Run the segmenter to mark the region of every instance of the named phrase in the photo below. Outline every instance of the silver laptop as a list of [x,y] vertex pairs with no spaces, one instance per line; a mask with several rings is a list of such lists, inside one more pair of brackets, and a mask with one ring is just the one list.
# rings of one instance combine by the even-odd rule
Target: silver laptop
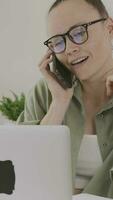
[[84,193],[83,193],[73,196],[72,200],[111,200],[111,198],[107,198],[103,197],[90,194]]
[[65,126],[42,126],[14,125],[15,126],[10,125],[6,126],[1,124],[0,129],[0,200],[72,200],[72,184],[71,165],[71,161],[70,138],[69,129]]

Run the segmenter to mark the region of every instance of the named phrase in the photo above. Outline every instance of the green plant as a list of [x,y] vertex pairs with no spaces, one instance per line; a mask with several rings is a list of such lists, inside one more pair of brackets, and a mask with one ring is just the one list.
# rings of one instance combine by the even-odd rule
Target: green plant
[[3,96],[1,100],[0,101],[0,110],[4,116],[5,116],[9,119],[13,121],[16,121],[21,112],[24,110],[25,99],[25,95],[22,93],[19,95],[18,95],[11,91],[13,95],[13,99],[8,97]]

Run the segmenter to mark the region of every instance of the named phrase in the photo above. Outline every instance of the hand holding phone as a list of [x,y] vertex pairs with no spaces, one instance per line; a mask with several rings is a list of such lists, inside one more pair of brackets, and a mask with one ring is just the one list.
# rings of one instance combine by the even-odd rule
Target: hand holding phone
[[[49,88],[52,95],[53,100],[57,101],[58,102],[70,102],[70,100],[73,94],[72,79],[72,74],[69,70],[64,73],[64,78],[63,76],[63,72],[60,64],[56,57],[55,58],[53,54],[49,49],[42,59],[40,63],[39,64],[39,68],[42,74],[46,80]],[[53,69],[51,71],[51,64]],[[67,79],[70,81],[66,82],[66,80]],[[65,65],[64,68],[66,69]],[[59,69],[60,67],[61,71]]]

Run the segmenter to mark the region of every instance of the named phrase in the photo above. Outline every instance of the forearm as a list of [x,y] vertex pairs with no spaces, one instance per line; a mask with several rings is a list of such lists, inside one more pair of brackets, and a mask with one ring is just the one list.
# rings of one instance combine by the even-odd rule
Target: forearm
[[52,102],[50,106],[50,110],[49,108],[48,112],[42,120],[40,124],[43,125],[61,125],[64,118],[64,116],[68,107],[69,103],[67,102],[60,103],[54,102]]

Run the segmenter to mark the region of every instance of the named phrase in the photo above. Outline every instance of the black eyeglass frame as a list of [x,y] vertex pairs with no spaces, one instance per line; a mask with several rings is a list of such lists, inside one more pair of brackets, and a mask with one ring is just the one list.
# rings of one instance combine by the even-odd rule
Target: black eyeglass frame
[[[83,24],[79,25],[75,25],[70,28],[66,33],[62,34],[58,34],[51,37],[47,40],[44,42],[44,46],[45,45],[53,52],[57,54],[64,52],[66,48],[66,40],[65,36],[67,35],[70,40],[74,43],[78,45],[80,45],[84,43],[88,40],[88,26],[92,25],[99,22],[107,20],[107,18],[103,18],[96,20]],[[73,40],[70,34],[69,35],[70,31],[71,31],[75,28],[77,28],[78,27],[84,27],[86,31],[87,36],[85,41],[84,41],[80,43],[78,43],[74,41]],[[55,37],[58,37],[56,36],[60,36],[64,39],[65,45],[65,46],[64,50],[58,53],[54,52],[49,46],[48,43],[49,45],[49,40],[50,40]]]

